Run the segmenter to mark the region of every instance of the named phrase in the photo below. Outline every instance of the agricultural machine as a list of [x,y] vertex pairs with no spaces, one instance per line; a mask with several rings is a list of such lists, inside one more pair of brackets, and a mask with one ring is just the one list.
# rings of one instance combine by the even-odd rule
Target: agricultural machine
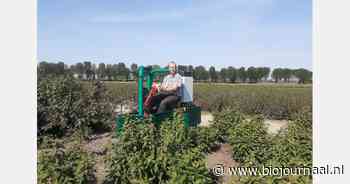
[[197,106],[193,103],[193,78],[189,71],[185,71],[182,77],[182,83],[180,88],[181,95],[181,99],[176,108],[162,113],[147,114],[144,109],[146,101],[152,91],[152,86],[155,82],[156,79],[169,73],[169,70],[166,68],[156,68],[140,66],[137,71],[137,110],[133,112],[126,114],[117,115],[116,120],[116,132],[118,137],[123,131],[123,127],[125,122],[128,118],[136,120],[139,119],[146,119],[150,118],[152,122],[158,126],[163,121],[167,119],[172,118],[175,111],[181,114],[183,118],[184,127],[196,127],[201,121],[201,108]]

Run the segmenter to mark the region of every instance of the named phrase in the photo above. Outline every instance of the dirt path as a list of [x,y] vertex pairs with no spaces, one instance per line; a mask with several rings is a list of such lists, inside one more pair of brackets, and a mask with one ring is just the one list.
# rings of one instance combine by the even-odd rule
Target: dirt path
[[[207,166],[210,170],[218,165],[222,165],[225,168],[238,166],[238,163],[234,160],[232,158],[232,147],[228,144],[221,144],[223,145],[219,145],[219,146],[214,152],[210,153],[207,157]],[[226,175],[219,177],[219,182],[222,183],[229,183],[230,179],[230,175],[228,173],[228,169],[224,169]]]
[[267,125],[268,129],[268,133],[273,134],[279,133],[277,132],[281,129],[282,129],[286,128],[288,125],[288,121],[286,120],[270,120],[268,119],[263,122]]
[[[264,124],[266,124],[268,128],[268,133],[273,134],[279,133],[277,132],[281,129],[282,129],[286,128],[288,125],[288,121],[286,120],[276,120],[266,119],[265,121],[264,119]],[[199,126],[203,126],[208,127],[212,122],[214,118],[212,114],[209,112],[202,112],[201,117],[201,122],[199,125]]]
[[90,140],[84,145],[84,149],[93,154],[94,154],[96,163],[95,166],[95,170],[96,184],[102,184],[107,173],[106,172],[106,167],[104,162],[105,158],[104,158],[108,150],[108,149],[112,143],[112,137],[111,133],[103,133],[105,134],[95,135],[89,139]]

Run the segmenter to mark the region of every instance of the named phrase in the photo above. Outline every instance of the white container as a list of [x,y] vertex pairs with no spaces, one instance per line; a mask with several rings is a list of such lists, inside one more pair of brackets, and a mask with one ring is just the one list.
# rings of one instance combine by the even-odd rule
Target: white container
[[182,94],[181,97],[181,102],[193,102],[193,78],[191,77],[182,77],[181,94]]

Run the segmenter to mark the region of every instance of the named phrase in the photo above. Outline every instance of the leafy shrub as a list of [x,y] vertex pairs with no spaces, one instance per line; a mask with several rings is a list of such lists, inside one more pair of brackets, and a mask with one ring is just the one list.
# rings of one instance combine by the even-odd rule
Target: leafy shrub
[[185,184],[190,183],[196,183],[200,184],[205,183],[214,183],[213,178],[209,173],[205,163],[203,159],[203,153],[197,148],[193,148],[185,151],[184,153],[177,156],[176,161],[174,165],[170,165],[169,176],[168,184],[176,184],[181,183]]
[[298,112],[294,113],[291,119],[292,119],[293,122],[296,122],[299,126],[304,127],[311,131],[312,129],[312,109],[310,108],[303,108]]
[[298,166],[303,166],[312,167],[312,126],[311,119],[306,118],[309,116],[307,112],[305,113],[301,113],[297,116],[295,120],[290,122],[287,129],[281,132],[275,136],[273,142],[274,142],[273,146],[271,150],[273,154],[274,163],[276,162],[283,166],[295,167]]
[[125,125],[125,129],[119,140],[114,146],[112,155],[109,161],[109,170],[106,183],[212,183],[212,179],[206,167],[204,159],[204,155],[201,151],[200,147],[193,142],[190,137],[189,130],[183,127],[181,117],[177,116],[172,120],[162,122],[159,129],[150,122],[146,120],[142,121],[127,121]]
[[194,145],[199,148],[202,152],[207,153],[208,153],[220,143],[217,139],[217,135],[215,130],[213,128],[209,127],[198,127],[194,128],[191,128],[190,131],[189,136],[190,134],[190,140],[192,140]]
[[229,130],[232,129],[233,129],[244,120],[244,116],[240,113],[236,111],[232,110],[223,110],[225,111],[215,113],[214,115],[214,119],[213,123],[210,128],[215,132],[216,140],[220,142],[227,142],[228,140]]
[[269,148],[271,144],[271,139],[267,132],[267,127],[265,126],[261,117],[257,117],[251,120],[245,120],[238,124],[234,127],[229,127],[229,143],[231,144],[233,151],[233,155],[234,159],[240,162],[244,165],[257,166],[265,162],[269,157]]
[[[296,122],[291,122],[287,130],[281,132],[273,138],[271,147],[269,149],[269,159],[265,161],[262,165],[266,167],[286,167],[290,168],[299,167],[312,167],[312,135],[310,131],[306,128],[301,126]],[[312,176],[300,175],[289,175],[287,176],[242,176],[238,179],[240,183],[272,183],[276,184],[283,183],[288,184],[286,183],[301,184],[312,183]],[[267,152],[263,153],[266,154]]]
[[91,183],[95,181],[93,173],[94,171],[93,167],[94,163],[92,157],[79,146],[70,148],[64,148],[56,145],[52,148],[38,150],[38,184],[78,184]]
[[74,128],[75,124],[79,119],[81,115],[81,93],[82,89],[80,83],[71,77],[67,76],[61,76],[59,77],[52,77],[44,78],[38,81],[37,98],[38,103],[37,108],[38,135],[49,134],[57,136],[62,136],[70,129]]
[[[266,133],[266,130],[259,121],[252,122],[246,121],[232,129],[230,129],[230,142],[233,147],[233,154],[236,160],[239,160],[243,166],[251,166],[252,164],[262,170],[262,164],[266,167],[286,167],[290,168],[299,167],[312,167],[312,121],[310,111],[303,111],[293,116],[294,120],[290,122],[287,129],[281,131],[276,135],[269,138]],[[297,175],[297,176],[290,175],[281,177],[277,176],[240,176],[237,182],[242,183],[312,183],[312,176]]]
[[82,87],[82,84],[71,76],[61,76],[41,78],[39,79],[37,92],[38,104],[37,110],[38,134],[39,138],[44,135],[51,135],[55,137],[61,137],[68,134],[69,135],[75,131],[80,130],[86,133],[88,132],[95,132],[104,129],[108,129],[109,123],[112,117],[113,108],[109,101],[109,97],[105,88],[100,82],[93,83],[88,90]]
[[102,82],[98,81],[91,82],[86,91],[84,90],[82,105],[82,114],[79,121],[83,127],[88,127],[88,131],[92,131],[94,133],[100,131],[110,130],[112,124],[113,118],[113,106],[110,102],[112,99],[106,87]]

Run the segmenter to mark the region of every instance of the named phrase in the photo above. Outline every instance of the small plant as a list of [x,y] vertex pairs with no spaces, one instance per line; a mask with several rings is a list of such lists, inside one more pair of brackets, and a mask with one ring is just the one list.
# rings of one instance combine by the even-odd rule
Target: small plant
[[195,128],[191,128],[189,133],[191,138],[190,139],[196,147],[198,147],[202,152],[207,153],[208,153],[220,143],[217,139],[217,133],[213,128],[209,127],[197,127]]
[[275,136],[273,141],[274,143],[271,150],[272,151],[274,160],[278,163],[283,166],[298,167],[306,166],[307,167],[312,167],[312,126],[311,119],[307,119],[308,113],[303,115],[301,114],[294,120],[290,122],[287,129],[281,132]]
[[92,156],[86,152],[82,150],[82,148],[78,146],[70,148],[64,148],[56,144],[53,148],[45,149],[38,150],[38,184],[79,184],[92,183],[95,179],[93,173],[94,171],[93,166],[94,164]]
[[223,110],[225,111],[215,113],[214,115],[214,119],[213,124],[211,127],[211,129],[215,132],[216,138],[219,142],[226,142],[228,141],[229,131],[231,129],[233,129],[238,125],[244,120],[244,117],[241,112],[240,114],[238,111],[228,110]]
[[267,132],[267,127],[263,124],[263,120],[260,116],[251,120],[245,120],[238,124],[237,126],[229,128],[229,142],[232,146],[233,154],[234,159],[240,162],[244,165],[257,166],[264,163],[269,157],[269,150],[271,143],[271,139]]

